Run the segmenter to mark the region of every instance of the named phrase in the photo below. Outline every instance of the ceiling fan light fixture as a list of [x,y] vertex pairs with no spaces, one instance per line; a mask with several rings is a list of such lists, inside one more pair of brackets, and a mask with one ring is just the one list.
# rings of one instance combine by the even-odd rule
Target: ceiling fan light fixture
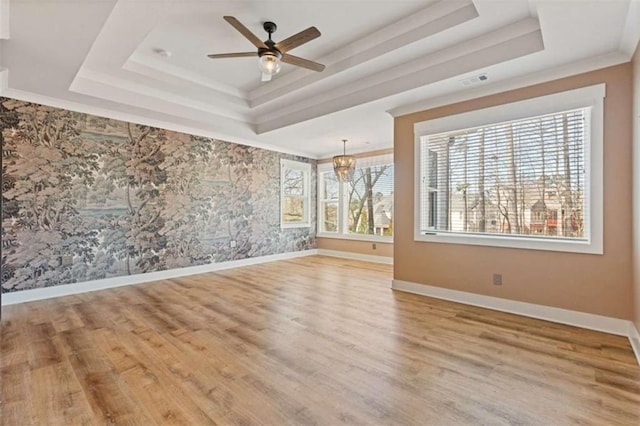
[[333,164],[334,172],[336,176],[340,182],[351,182],[354,176],[356,165],[356,160],[354,156],[350,155],[346,155],[346,145],[347,139],[342,140],[343,144],[343,154],[334,156],[332,160],[333,160]]
[[276,74],[280,71],[281,67],[280,59],[277,55],[267,52],[262,55],[259,60],[259,67],[262,73],[272,76]]

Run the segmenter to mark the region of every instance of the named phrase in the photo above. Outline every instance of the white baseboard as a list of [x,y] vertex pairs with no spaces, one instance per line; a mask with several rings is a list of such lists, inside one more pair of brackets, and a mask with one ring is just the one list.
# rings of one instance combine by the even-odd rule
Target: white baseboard
[[317,254],[326,256],[357,260],[365,261],[375,263],[389,264],[393,264],[393,258],[389,257],[363,254],[351,252],[333,250],[325,249],[317,249]]
[[392,283],[392,289],[413,293],[417,294],[461,303],[520,315],[584,328],[624,336],[629,336],[629,325],[630,321],[626,320],[541,305],[534,304],[472,293],[434,286],[403,281],[394,279]]
[[630,321],[629,330],[629,340],[639,365],[640,365],[640,334],[634,323]]
[[8,305],[64,296],[93,291],[154,281],[198,274],[280,260],[284,260],[318,254],[316,249],[284,253],[203,265],[127,276],[123,276],[77,283],[66,284],[50,287],[6,293],[2,294],[2,305]]
[[640,366],[640,335],[632,322],[627,320],[552,307],[505,299],[444,288],[393,279],[392,284],[392,289],[421,295],[515,314],[608,333],[628,337],[632,346],[637,360]]

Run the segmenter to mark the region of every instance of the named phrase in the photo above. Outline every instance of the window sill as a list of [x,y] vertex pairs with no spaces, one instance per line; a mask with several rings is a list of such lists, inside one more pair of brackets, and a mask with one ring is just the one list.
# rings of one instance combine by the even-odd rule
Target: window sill
[[319,233],[318,233],[316,238],[325,238],[338,239],[360,241],[373,242],[386,243],[393,244],[393,237],[389,236],[362,235],[346,234]]
[[556,240],[534,237],[506,237],[495,235],[469,235],[442,233],[427,234],[419,233],[414,234],[414,240],[420,242],[473,245],[489,247],[495,247],[562,252],[602,255],[603,251],[602,241]]
[[302,224],[281,224],[281,229],[304,228],[310,228],[311,225],[308,223],[304,223]]

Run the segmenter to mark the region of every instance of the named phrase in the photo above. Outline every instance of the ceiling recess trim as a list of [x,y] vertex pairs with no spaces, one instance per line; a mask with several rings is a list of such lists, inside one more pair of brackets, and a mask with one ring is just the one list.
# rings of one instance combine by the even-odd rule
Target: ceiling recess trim
[[263,85],[249,93],[249,103],[252,108],[262,105],[343,71],[354,67],[415,42],[474,19],[479,16],[472,0],[441,0],[413,14],[350,43],[317,60],[327,66],[323,72],[311,74],[304,70],[296,70],[272,82],[268,85]]
[[532,17],[523,20],[429,55],[391,68],[382,72],[330,90],[320,95],[284,106],[274,108],[275,112],[256,124],[256,132],[260,134],[303,121],[400,93],[452,77],[544,50],[544,46],[538,21]]
[[228,117],[226,117],[186,105],[181,105],[177,102],[172,102],[160,100],[155,96],[141,92],[137,86],[125,86],[121,87],[110,84],[106,84],[98,80],[90,79],[77,78],[74,82],[74,92],[81,95],[89,95],[99,93],[101,99],[124,104],[135,107],[189,120],[194,120],[203,124],[212,122],[216,122],[216,127],[223,131],[231,133],[241,131],[246,128],[246,122]]
[[[185,96],[176,91],[172,92],[166,89],[160,89],[140,81],[133,81],[111,75],[106,73],[83,68],[76,76],[69,89],[74,92],[108,99],[113,96],[112,89],[121,89],[163,102],[193,109],[212,114],[218,116],[240,121],[246,122],[247,118],[240,108],[233,108],[226,104],[223,106]],[[96,90],[100,85],[104,86],[104,90]],[[98,83],[95,85],[88,85],[89,82]]]
[[137,73],[146,77],[151,76],[159,80],[174,84],[184,82],[208,88],[213,90],[217,96],[222,96],[233,102],[249,107],[247,99],[248,93],[233,87],[214,81],[196,73],[181,67],[173,66],[162,60],[138,53],[134,52],[125,63],[122,67],[124,70]]

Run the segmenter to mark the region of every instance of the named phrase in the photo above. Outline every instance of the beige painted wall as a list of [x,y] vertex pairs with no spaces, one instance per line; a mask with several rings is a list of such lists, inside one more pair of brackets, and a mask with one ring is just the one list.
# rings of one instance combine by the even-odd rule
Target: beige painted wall
[[[402,280],[509,299],[626,319],[633,317],[632,286],[632,167],[631,94],[632,68],[630,63],[621,65],[507,92],[428,110],[396,118],[394,134],[395,196],[394,279]],[[418,242],[413,241],[414,191],[414,145],[413,124],[417,122],[596,84],[607,83],[604,118],[604,255],[594,255],[436,243]],[[492,286],[493,272],[503,273],[503,286]]]
[[634,298],[634,320],[636,328],[640,330],[640,45],[639,45],[632,60],[633,74],[633,169],[634,173],[633,178],[633,194],[634,252],[633,256],[634,270],[634,280],[633,284]]
[[[393,257],[393,243],[372,242],[333,238],[324,238],[318,237],[316,242],[318,249],[324,249],[342,251],[355,253],[388,257]],[[376,244],[376,249],[371,248],[373,244]]]
[[[360,241],[348,239],[328,238],[317,237],[317,248],[322,249],[342,251],[355,253],[388,257],[393,257],[393,243],[387,243],[375,242],[376,246],[375,251],[372,247],[373,242],[365,241]],[[356,158],[370,157],[378,155],[393,154],[393,148],[354,154]],[[318,164],[331,162],[332,158],[328,158],[318,160]]]

